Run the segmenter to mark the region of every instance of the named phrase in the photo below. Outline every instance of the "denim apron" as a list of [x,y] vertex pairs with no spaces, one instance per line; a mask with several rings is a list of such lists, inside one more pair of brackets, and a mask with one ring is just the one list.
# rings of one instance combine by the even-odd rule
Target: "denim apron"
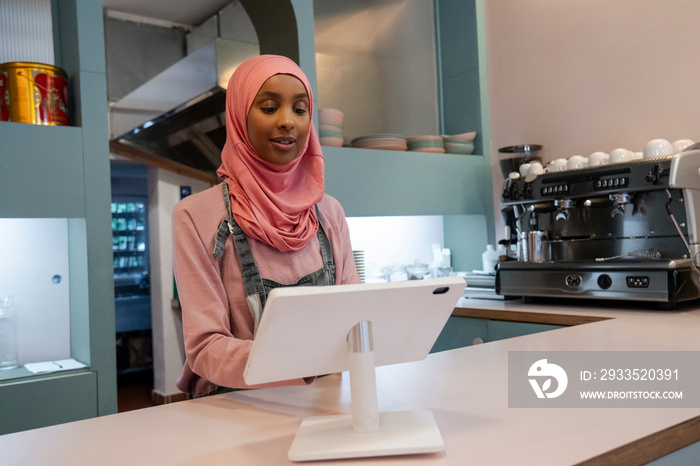
[[[262,278],[251,251],[246,235],[233,218],[227,182],[223,181],[222,190],[224,201],[228,215],[228,219],[224,219],[218,227],[213,254],[218,260],[222,257],[226,240],[229,236],[233,236],[234,246],[241,266],[243,283],[246,297],[247,306],[254,319],[254,336],[258,327],[268,295],[272,289],[282,287],[305,286],[321,286],[334,285],[336,281],[336,271],[332,247],[323,227],[319,211],[316,205],[316,210],[319,226],[317,234],[320,246],[323,262],[322,268],[303,277],[293,284],[281,284],[271,280]],[[219,387],[203,396],[227,392],[233,390],[223,387]]]

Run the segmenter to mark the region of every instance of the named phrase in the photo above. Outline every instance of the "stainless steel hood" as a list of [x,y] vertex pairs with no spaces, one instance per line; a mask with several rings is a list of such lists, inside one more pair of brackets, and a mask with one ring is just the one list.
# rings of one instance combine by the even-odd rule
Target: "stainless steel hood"
[[189,55],[112,105],[110,113],[112,132],[118,135],[113,140],[143,152],[164,158],[209,173],[214,173],[221,163],[220,153],[226,139],[225,116],[225,99],[228,80],[237,66],[247,59],[260,54],[259,45],[218,38]]

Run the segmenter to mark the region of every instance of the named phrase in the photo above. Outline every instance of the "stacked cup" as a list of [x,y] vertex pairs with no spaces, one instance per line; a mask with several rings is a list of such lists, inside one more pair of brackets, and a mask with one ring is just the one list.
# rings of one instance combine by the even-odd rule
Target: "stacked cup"
[[342,146],[344,141],[342,127],[344,114],[341,110],[330,108],[319,108],[319,137],[321,145],[338,147]]
[[407,150],[410,151],[423,152],[440,153],[444,153],[445,149],[442,137],[437,135],[421,135],[423,136],[418,136],[407,138]]

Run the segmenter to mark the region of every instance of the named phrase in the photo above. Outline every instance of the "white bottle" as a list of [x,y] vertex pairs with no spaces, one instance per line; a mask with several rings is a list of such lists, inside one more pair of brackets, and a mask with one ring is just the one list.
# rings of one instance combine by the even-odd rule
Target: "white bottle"
[[0,370],[10,369],[18,367],[17,338],[16,316],[11,306],[11,296],[0,295]]
[[482,256],[483,270],[491,274],[495,274],[496,270],[495,269],[499,261],[499,252],[495,250],[494,245],[490,244],[487,244],[487,248],[485,252],[483,252]]

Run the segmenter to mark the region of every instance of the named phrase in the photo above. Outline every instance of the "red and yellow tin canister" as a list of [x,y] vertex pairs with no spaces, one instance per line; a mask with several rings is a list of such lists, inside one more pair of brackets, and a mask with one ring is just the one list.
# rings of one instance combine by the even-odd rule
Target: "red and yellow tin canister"
[[9,121],[45,125],[64,126],[69,125],[69,105],[67,81],[67,74],[60,68],[52,65],[30,62],[11,62],[0,64],[0,121]]

